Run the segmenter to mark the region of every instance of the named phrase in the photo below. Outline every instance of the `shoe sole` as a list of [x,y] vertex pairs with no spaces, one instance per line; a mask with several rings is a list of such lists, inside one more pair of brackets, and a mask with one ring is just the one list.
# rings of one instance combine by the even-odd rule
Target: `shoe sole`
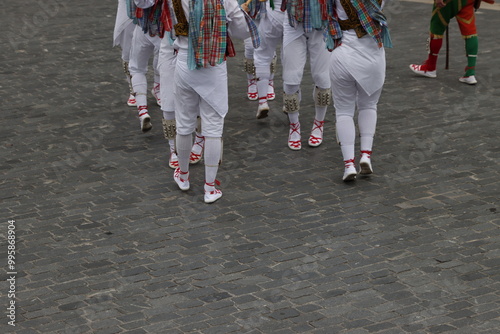
[[360,174],[363,175],[368,175],[373,173],[373,171],[368,163],[360,163]]
[[141,128],[142,132],[145,132],[143,133],[150,131],[152,128],[151,119],[149,118],[145,118]]
[[204,199],[204,202],[208,204],[216,202],[216,201],[222,197],[222,195],[218,197],[217,197],[214,199],[210,199],[208,200]]
[[258,112],[256,116],[257,119],[262,119],[268,117],[269,110],[261,110],[263,111]]
[[354,181],[356,178],[356,174],[350,174],[348,175],[344,178],[343,179],[344,182]]

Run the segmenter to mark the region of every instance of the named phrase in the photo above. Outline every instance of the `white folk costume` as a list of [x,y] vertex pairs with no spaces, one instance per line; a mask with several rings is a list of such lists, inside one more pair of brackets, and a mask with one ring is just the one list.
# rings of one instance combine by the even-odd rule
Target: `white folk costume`
[[[132,83],[135,94],[141,128],[142,132],[147,132],[152,128],[151,119],[148,112],[147,97],[147,75],[149,59],[153,56],[154,82],[152,93],[156,100],[158,105],[161,104],[159,95],[160,87],[160,77],[157,68],[159,51],[161,40],[158,34],[160,29],[160,22],[161,6],[156,4],[154,0],[130,0],[130,11],[135,17],[137,24],[134,31],[130,56],[130,61],[129,66],[132,77]],[[151,6],[152,1],[155,3]]]
[[308,140],[309,146],[316,147],[322,143],[324,123],[327,107],[331,102],[331,96],[329,70],[331,53],[327,49],[323,40],[328,28],[327,4],[325,0],[283,0],[283,6],[287,12],[284,25],[283,50],[282,61],[283,65],[284,111],[289,115],[290,127],[288,138],[288,147],[293,150],[301,150],[301,141],[299,115],[301,96],[301,91],[300,87],[308,54],[311,68],[311,74],[315,85],[313,93],[315,108],[315,117],[311,133]]
[[174,171],[174,180],[182,191],[190,189],[189,178],[189,159],[193,142],[192,135],[197,125],[197,115],[201,116],[202,134],[205,138],[204,158],[205,170],[204,201],[209,204],[222,197],[222,192],[215,188],[216,176],[222,153],[222,137],[224,118],[228,111],[228,92],[226,56],[234,56],[234,50],[229,36],[244,39],[249,36],[246,14],[241,10],[236,0],[173,0],[172,2],[177,22],[174,27],[177,36],[174,45],[178,52],[174,78],[176,90],[175,95],[175,114],[177,131],[176,140],[176,149],[180,166]]
[[257,79],[257,87],[259,104],[256,115],[257,120],[267,117],[269,112],[268,97],[268,93],[271,77],[271,67],[276,54],[276,50],[283,40],[283,25],[285,17],[285,13],[281,11],[281,0],[266,1],[265,12],[262,12],[258,28],[260,40],[260,46],[254,50],[254,59],[255,71]]
[[373,171],[371,163],[371,155],[377,119],[377,106],[382,90],[385,79],[386,64],[384,47],[392,47],[386,21],[381,9],[380,3],[375,0],[330,0],[334,12],[330,19],[329,38],[327,42],[327,47],[332,50],[330,74],[336,118],[337,137],[340,144],[345,166],[343,180],[350,181],[356,178],[357,172],[355,167],[355,145],[356,131],[354,117],[357,108],[361,156],[359,161],[360,167],[359,174],[371,174]]
[[133,21],[128,14],[128,8],[126,0],[118,0],[118,4],[116,17],[113,36],[113,46],[119,46],[121,49],[121,56],[123,69],[129,86],[129,97],[127,103],[130,106],[136,106],[136,102],[131,80],[131,76],[129,70],[130,52],[132,41],[133,33],[135,26]]
[[[254,47],[251,38],[244,39],[244,70],[247,75],[247,96],[249,100],[258,100],[257,84],[257,80],[255,72],[254,57]],[[266,13],[266,5],[265,0],[262,1],[258,0],[238,0],[242,9],[245,10],[254,21],[257,26],[259,25],[261,14]],[[275,100],[274,79],[275,68],[277,62],[276,53],[275,53],[270,69],[271,74],[270,75],[267,97],[268,100]]]

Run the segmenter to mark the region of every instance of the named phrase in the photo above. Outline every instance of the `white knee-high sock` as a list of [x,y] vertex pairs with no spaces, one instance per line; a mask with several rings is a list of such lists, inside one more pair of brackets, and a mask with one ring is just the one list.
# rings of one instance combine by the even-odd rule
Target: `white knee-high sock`
[[315,106],[315,119],[319,121],[324,121],[324,120],[326,116],[327,106]]
[[133,89],[136,93],[136,97],[137,107],[147,106],[147,94],[146,96],[147,88],[147,80],[145,75],[140,73],[138,73],[133,75],[132,80]]
[[265,68],[257,67],[256,70],[257,84],[257,88],[258,92],[259,102],[267,102],[268,84],[269,86],[270,71],[269,67]]
[[[222,151],[222,143],[220,137],[205,137],[204,161],[205,163],[205,182],[212,185],[214,184],[218,170],[220,160]],[[205,183],[205,190],[209,191],[213,191],[213,188],[207,189],[207,185]]]
[[[175,112],[173,111],[163,111],[163,118],[166,120],[171,120],[175,119]],[[174,152],[176,148],[175,147],[175,140],[173,139],[169,139],[168,141],[170,149],[170,152]]]
[[341,115],[337,117],[336,124],[336,128],[338,139],[339,140],[344,161],[354,159],[355,132],[355,126],[353,118],[349,116]]
[[292,123],[298,123],[299,121],[299,112],[295,112],[293,113],[288,113],[289,122]]
[[180,170],[183,172],[189,172],[189,160],[192,144],[192,135],[182,135],[176,134],[176,147],[179,163]]
[[358,123],[360,134],[360,151],[372,151],[373,141],[376,129],[377,117],[377,113],[376,109],[365,109],[359,110],[358,119]]

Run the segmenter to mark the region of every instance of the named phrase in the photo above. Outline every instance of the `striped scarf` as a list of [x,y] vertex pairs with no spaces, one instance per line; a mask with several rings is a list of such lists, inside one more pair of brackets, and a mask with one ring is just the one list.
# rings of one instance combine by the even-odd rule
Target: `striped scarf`
[[189,69],[196,69],[221,64],[226,58],[226,56],[235,56],[234,48],[227,33],[227,22],[226,13],[223,4],[223,0],[191,0],[189,4],[189,28],[188,65]]
[[[377,0],[350,0],[356,11],[361,24],[369,36],[373,38],[379,47],[383,47],[392,48],[392,44],[386,18],[381,9]],[[335,0],[328,0],[328,8],[329,18],[328,29],[329,33],[326,41],[328,50],[332,51],[341,44],[342,31],[336,17],[335,4]]]

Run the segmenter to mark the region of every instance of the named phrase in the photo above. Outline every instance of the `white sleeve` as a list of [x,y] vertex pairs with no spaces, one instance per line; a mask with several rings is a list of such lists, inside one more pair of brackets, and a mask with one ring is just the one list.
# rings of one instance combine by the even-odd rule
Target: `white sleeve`
[[153,6],[155,2],[155,0],[134,0],[136,6],[143,9],[148,8]]
[[228,22],[228,30],[230,37],[244,40],[250,36],[247,24],[245,19],[244,14],[238,4],[237,0],[224,0],[224,5]]

